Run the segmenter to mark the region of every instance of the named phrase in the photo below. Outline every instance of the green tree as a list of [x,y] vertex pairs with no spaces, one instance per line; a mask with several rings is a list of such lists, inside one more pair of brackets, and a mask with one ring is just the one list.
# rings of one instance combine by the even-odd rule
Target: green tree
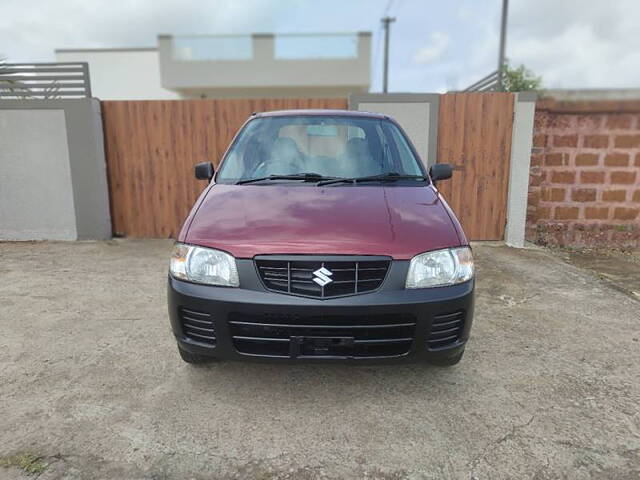
[[542,81],[542,77],[536,75],[522,64],[515,68],[510,66],[508,61],[504,63],[503,78],[503,90],[509,92],[536,91],[541,90]]

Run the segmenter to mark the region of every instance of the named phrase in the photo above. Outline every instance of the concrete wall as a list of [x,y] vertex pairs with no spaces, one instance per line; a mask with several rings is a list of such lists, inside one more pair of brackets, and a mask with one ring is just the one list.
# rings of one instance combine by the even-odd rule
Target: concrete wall
[[225,98],[236,99],[293,98],[327,98],[346,97],[351,93],[368,91],[364,86],[352,85],[354,86],[327,86],[293,87],[266,87],[244,88],[237,87],[231,88],[216,88],[218,89],[204,88],[184,89],[180,91],[181,97],[185,99],[221,99]]
[[88,62],[93,96],[102,100],[138,100],[161,99],[175,99],[180,98],[179,94],[161,86],[158,51],[154,48],[149,49],[143,48],[141,49],[95,49],[73,50],[56,50],[56,60],[60,62],[72,62],[79,61]]
[[0,100],[0,211],[0,240],[69,240],[111,237],[111,227],[100,106],[96,99],[71,99],[67,100]]
[[53,239],[58,240],[73,240],[77,238],[74,204],[64,110],[0,110],[0,205],[0,239],[11,240]]
[[640,100],[640,89],[581,89],[577,90],[567,89],[549,89],[544,91],[545,96],[560,101],[592,101],[615,100]]
[[587,247],[599,246],[640,248],[640,102],[636,100],[620,102],[603,101],[575,102],[546,99],[538,102],[535,119],[534,141],[529,184],[529,205],[527,221],[527,239],[540,244],[558,246]]

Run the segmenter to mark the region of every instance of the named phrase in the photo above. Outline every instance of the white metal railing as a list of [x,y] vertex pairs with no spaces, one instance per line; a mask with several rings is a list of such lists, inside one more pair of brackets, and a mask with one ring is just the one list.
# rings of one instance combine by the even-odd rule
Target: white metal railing
[[253,47],[253,43],[251,35],[225,35],[221,36],[201,35],[190,35],[188,36],[174,36],[172,44],[173,58],[177,60],[187,61],[244,60],[251,60],[254,54]]
[[497,70],[484,77],[462,91],[468,92],[477,91],[500,91],[501,89],[499,76],[499,72]]
[[356,58],[358,55],[358,36],[355,32],[345,34],[297,34],[275,35],[274,56],[277,59],[341,59]]
[[43,99],[66,98],[80,98],[91,97],[91,90],[88,63],[84,62],[75,62],[71,63],[0,63],[0,99]]
[[265,34],[243,35],[200,35],[172,36],[172,55],[174,59],[184,61],[212,61],[270,59],[288,60],[321,59],[346,59],[358,57],[358,33],[340,33],[338,34]]

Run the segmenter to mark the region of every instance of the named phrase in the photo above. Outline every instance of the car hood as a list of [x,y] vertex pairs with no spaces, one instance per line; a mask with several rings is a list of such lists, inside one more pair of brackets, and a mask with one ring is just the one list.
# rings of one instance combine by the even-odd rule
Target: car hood
[[421,252],[460,245],[466,241],[447,211],[448,207],[442,201],[433,187],[397,186],[354,186],[334,185],[325,187],[284,185],[236,185],[219,184],[211,186],[200,204],[188,219],[179,241],[224,250],[239,258],[249,258],[262,254],[326,254],[387,255],[397,259],[408,259]]

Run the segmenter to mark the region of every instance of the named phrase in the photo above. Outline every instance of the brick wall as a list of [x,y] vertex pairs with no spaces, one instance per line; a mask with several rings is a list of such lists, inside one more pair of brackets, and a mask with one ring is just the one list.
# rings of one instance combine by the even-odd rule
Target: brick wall
[[552,99],[542,99],[537,102],[534,129],[534,147],[532,152],[527,219],[527,239],[539,244],[582,247],[591,246],[640,247],[640,102],[556,102]]

